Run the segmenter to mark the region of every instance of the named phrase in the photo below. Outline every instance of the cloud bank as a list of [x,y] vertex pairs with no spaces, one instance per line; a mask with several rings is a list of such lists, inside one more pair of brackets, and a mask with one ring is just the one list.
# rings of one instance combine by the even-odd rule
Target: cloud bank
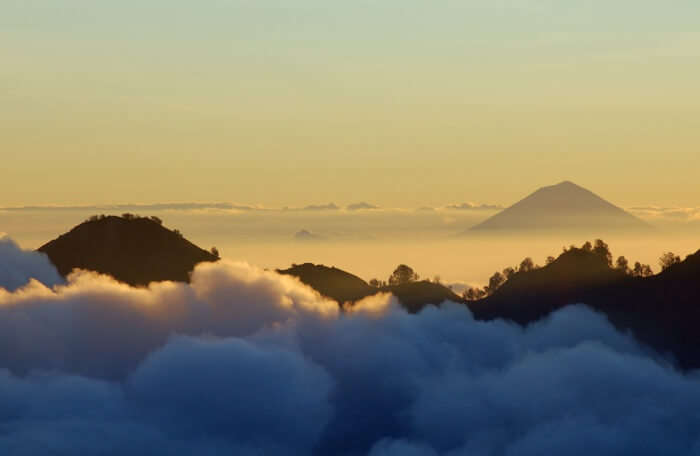
[[244,211],[267,210],[260,206],[255,206],[230,203],[189,203],[166,203],[144,204],[126,204],[104,205],[64,206],[57,205],[37,206],[25,206],[0,208],[0,210],[11,212],[29,212],[44,211],[48,212],[75,211],[183,211],[213,210],[234,211]]
[[350,211],[365,210],[372,210],[381,209],[377,206],[373,204],[365,202],[360,202],[358,203],[350,204],[345,208]]
[[[279,455],[322,454],[387,456],[394,455],[484,455],[597,454],[700,455],[700,380],[695,372],[683,374],[625,334],[617,332],[604,317],[581,305],[568,307],[525,329],[505,321],[477,322],[466,307],[449,302],[412,316],[401,310],[392,296],[378,294],[347,313],[294,279],[240,263],[199,264],[190,284],[160,283],[145,289],[134,289],[93,273],[78,272],[51,289],[36,279],[14,291],[0,290],[0,453],[13,455],[56,454],[144,455],[201,454]],[[46,265],[25,273],[38,276]],[[2,264],[9,264],[3,249]]]
[[449,205],[444,208],[454,210],[463,210],[486,211],[498,211],[504,209],[505,207],[500,205],[486,204],[479,204],[468,202],[467,203],[455,204]]

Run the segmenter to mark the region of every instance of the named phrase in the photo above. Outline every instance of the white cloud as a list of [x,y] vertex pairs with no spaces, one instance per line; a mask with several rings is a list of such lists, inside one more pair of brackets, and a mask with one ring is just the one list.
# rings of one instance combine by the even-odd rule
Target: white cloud
[[36,252],[22,250],[15,242],[0,233],[0,292],[2,292],[2,288],[12,291],[28,283],[31,278],[37,279],[50,286],[60,283],[63,281],[55,268],[44,254]]
[[571,306],[525,328],[506,321],[476,322],[466,307],[451,302],[408,315],[389,295],[372,296],[347,313],[294,279],[241,263],[199,264],[190,284],[163,283],[136,290],[94,273],[74,273],[66,284],[50,288],[36,281],[13,292],[0,292],[0,446],[1,454],[149,454],[260,455],[333,454],[409,455],[648,454],[688,455],[700,452],[700,438],[694,430],[700,428],[700,378],[679,372],[630,337],[615,330],[605,317],[583,306]]

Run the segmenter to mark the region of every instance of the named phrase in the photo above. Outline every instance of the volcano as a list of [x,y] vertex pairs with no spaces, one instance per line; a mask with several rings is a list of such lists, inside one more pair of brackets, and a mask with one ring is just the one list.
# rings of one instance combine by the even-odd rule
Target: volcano
[[565,181],[558,184],[541,188],[523,199],[470,229],[469,232],[508,231],[567,230],[592,229],[604,231],[625,230],[645,231],[651,228],[648,224],[590,191],[569,181]]

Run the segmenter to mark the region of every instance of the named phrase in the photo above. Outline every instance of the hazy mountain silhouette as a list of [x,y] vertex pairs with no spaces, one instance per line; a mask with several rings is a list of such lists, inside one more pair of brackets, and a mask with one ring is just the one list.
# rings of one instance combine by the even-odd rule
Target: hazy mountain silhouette
[[324,240],[325,237],[305,229],[302,229],[294,234],[294,239],[298,241],[315,241]]
[[499,318],[509,319],[524,325],[534,322],[554,311],[571,304],[583,303],[605,314],[614,325],[622,330],[630,330],[640,340],[660,352],[673,354],[682,368],[700,368],[700,280],[700,251],[657,275],[644,278],[630,276],[609,266],[606,260],[595,253],[575,249],[564,253],[552,264],[532,271],[517,273],[489,297],[468,304],[476,318],[488,320]]
[[198,247],[184,238],[176,231],[172,231],[163,227],[158,219],[110,216],[101,218],[94,218],[75,227],[71,231],[37,249],[47,255],[64,277],[76,268],[90,270],[110,275],[118,280],[134,286],[144,286],[151,282],[167,280],[189,282],[189,274],[197,263],[218,260],[217,256]]
[[348,302],[352,303],[380,292],[385,292],[394,294],[405,308],[411,312],[416,312],[428,305],[438,305],[447,300],[462,302],[462,298],[455,294],[449,289],[442,285],[426,281],[418,281],[400,285],[386,286],[379,288],[373,287],[359,277],[334,267],[307,263],[300,265],[294,265],[290,268],[285,270],[278,270],[279,273],[297,277],[303,283],[309,286],[325,296],[335,300],[342,304]]
[[508,231],[559,230],[563,229],[568,230],[592,228],[605,230],[626,229],[644,230],[650,228],[646,223],[600,197],[592,192],[569,181],[565,181],[555,185],[541,188],[518,202],[470,229],[470,231]]

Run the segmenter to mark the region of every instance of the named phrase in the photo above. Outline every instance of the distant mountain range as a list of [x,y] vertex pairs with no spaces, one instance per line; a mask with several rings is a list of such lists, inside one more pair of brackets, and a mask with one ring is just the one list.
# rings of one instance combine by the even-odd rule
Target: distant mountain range
[[298,241],[316,241],[323,240],[326,238],[323,236],[305,229],[302,229],[294,234],[294,239]]
[[568,230],[593,229],[609,231],[622,229],[629,230],[646,230],[650,228],[648,224],[590,191],[571,182],[565,181],[555,185],[541,188],[528,196],[470,229],[470,232]]

